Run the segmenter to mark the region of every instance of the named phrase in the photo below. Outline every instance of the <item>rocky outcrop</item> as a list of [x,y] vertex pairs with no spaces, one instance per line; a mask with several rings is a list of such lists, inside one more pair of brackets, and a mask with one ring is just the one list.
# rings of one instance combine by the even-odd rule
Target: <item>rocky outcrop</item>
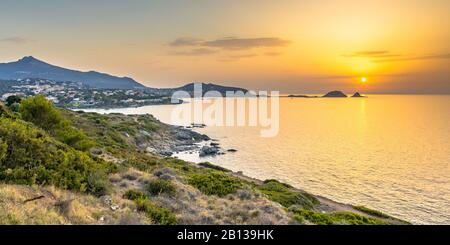
[[348,96],[341,91],[332,91],[330,92],[329,92],[322,97],[339,97],[344,98],[342,97],[346,97]]
[[219,147],[215,146],[204,146],[200,149],[199,156],[202,157],[210,155],[215,155],[219,153]]
[[358,92],[356,92],[356,93],[351,96],[354,97],[366,97],[362,95]]

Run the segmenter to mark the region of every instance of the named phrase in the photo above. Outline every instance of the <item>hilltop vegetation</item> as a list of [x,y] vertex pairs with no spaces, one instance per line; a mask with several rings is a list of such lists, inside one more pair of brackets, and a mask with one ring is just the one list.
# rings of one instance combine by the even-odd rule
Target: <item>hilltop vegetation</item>
[[[169,141],[178,142],[179,129],[161,123],[150,115],[128,116],[118,114],[102,115],[91,113],[75,112],[56,108],[41,95],[0,106],[0,224],[231,224],[402,224],[406,223],[370,209],[346,205],[344,210],[307,193],[275,180],[258,181],[235,173],[210,163],[194,164],[174,158],[154,154],[154,149],[165,149]],[[201,139],[202,135],[192,134]]]

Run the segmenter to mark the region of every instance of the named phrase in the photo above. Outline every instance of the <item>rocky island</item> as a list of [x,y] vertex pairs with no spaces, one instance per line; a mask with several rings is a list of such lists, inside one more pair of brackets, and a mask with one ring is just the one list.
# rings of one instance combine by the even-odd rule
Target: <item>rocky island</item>
[[340,98],[345,98],[348,96],[341,91],[331,91],[321,97],[328,98],[333,97],[337,98],[342,97]]
[[362,95],[358,92],[356,92],[356,93],[351,96],[354,97],[366,97]]

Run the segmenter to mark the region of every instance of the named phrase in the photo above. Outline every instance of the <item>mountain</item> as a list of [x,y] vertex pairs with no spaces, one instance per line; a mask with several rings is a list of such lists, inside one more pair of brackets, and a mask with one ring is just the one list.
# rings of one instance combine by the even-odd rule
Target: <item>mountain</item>
[[115,88],[120,89],[136,89],[145,88],[145,86],[128,77],[118,77],[107,74],[94,71],[84,72],[73,70],[52,65],[37,59],[31,56],[27,56],[15,62],[5,63],[0,63],[0,79],[12,80],[30,78],[35,78],[48,79],[62,81],[82,82],[84,84],[94,88],[100,88],[111,89]]
[[219,92],[222,96],[226,96],[226,92],[233,92],[242,91],[243,93],[247,93],[248,91],[247,89],[236,87],[232,87],[219,85],[211,83],[190,83],[181,87],[175,88],[171,88],[159,89],[159,92],[162,93],[172,94],[174,92],[179,91],[183,91],[187,92],[192,96],[194,93],[194,86],[197,85],[201,85],[202,91],[202,95],[203,95],[207,92],[211,91],[215,91]]

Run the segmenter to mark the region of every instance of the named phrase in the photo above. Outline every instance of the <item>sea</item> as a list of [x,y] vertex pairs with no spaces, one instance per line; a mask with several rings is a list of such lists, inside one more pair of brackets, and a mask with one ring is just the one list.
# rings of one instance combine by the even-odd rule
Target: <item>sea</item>
[[[261,179],[277,179],[314,194],[326,197],[339,202],[369,207],[408,221],[415,224],[450,224],[450,95],[369,95],[363,98],[275,98],[256,98],[252,99],[262,103],[269,102],[271,120],[260,123],[249,123],[250,114],[256,112],[249,109],[251,103],[247,101],[244,110],[236,110],[239,100],[251,100],[237,97],[235,106],[227,107],[224,98],[190,99],[181,105],[159,105],[134,108],[102,109],[84,110],[102,113],[151,114],[165,123],[188,126],[191,121],[176,121],[174,115],[183,111],[190,113],[189,109],[201,105],[201,111],[205,113],[201,118],[195,116],[191,117],[193,123],[205,123],[206,127],[192,129],[198,132],[206,134],[218,142],[226,154],[214,156],[201,157],[196,153],[182,152],[174,156],[193,162],[202,162],[207,161],[235,171],[241,171],[248,176]],[[203,120],[205,114],[213,116],[212,109],[222,107],[222,118],[245,116],[247,123],[218,123],[213,120]],[[262,137],[261,131],[270,127],[277,129],[268,137]],[[234,148],[237,152],[226,152]]]

